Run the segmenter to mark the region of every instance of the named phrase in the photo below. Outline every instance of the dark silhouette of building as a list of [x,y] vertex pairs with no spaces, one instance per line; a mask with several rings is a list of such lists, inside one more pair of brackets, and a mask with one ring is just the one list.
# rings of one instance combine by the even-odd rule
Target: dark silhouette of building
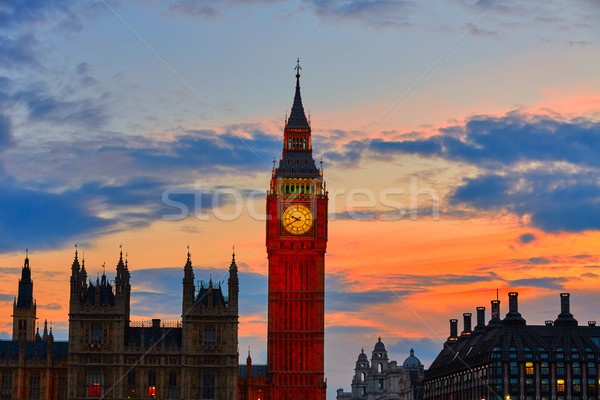
[[569,293],[561,293],[561,311],[556,320],[546,321],[545,325],[528,325],[518,310],[518,294],[512,291],[509,295],[509,311],[504,319],[500,319],[500,301],[492,300],[492,318],[486,326],[484,307],[477,307],[477,325],[471,330],[471,313],[464,313],[464,328],[459,336],[456,318],[450,320],[450,335],[442,350],[426,373],[425,387],[426,399],[539,399],[572,400],[597,399],[599,395],[598,364],[600,360],[600,328],[591,320],[587,326],[580,326],[570,311]]
[[267,233],[266,242],[269,264],[267,357],[271,399],[305,399],[318,400],[325,399],[326,384],[324,377],[324,259],[327,241],[327,195],[321,169],[316,167],[312,154],[311,126],[305,115],[300,94],[300,63],[296,67],[296,87],[293,105],[284,130],[283,150],[279,165],[273,168],[270,187],[267,197]]

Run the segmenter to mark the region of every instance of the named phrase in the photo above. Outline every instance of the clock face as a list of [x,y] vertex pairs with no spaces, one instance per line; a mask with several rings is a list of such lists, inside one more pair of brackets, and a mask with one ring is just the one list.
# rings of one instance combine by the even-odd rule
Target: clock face
[[311,210],[307,207],[301,204],[295,204],[286,208],[283,213],[282,223],[285,229],[290,233],[298,235],[306,233],[312,226],[313,222],[313,216]]

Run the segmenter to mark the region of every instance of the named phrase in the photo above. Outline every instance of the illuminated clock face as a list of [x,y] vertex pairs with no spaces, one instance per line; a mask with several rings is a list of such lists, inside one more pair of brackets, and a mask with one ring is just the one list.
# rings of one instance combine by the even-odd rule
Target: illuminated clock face
[[305,233],[312,227],[313,221],[313,216],[311,210],[307,207],[301,204],[295,204],[288,207],[284,210],[282,220],[284,228],[290,233],[298,235]]

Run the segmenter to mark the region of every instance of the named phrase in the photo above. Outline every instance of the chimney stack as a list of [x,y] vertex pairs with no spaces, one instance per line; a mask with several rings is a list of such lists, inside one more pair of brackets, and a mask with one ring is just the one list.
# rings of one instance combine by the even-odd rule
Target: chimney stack
[[588,326],[596,326],[596,321],[588,321]]
[[485,329],[485,307],[478,307],[476,308],[477,312],[477,324],[475,327],[474,332],[475,332],[479,333],[484,331]]
[[511,292],[507,295],[509,295],[509,311],[503,321],[503,324],[514,325],[525,325],[526,321],[522,317],[518,310],[518,292]]
[[561,303],[561,312],[558,316],[554,323],[555,326],[577,326],[578,324],[577,320],[573,316],[570,312],[570,293],[560,293]]
[[498,300],[492,300],[491,303],[491,319],[489,322],[489,326],[492,327],[496,327],[501,326],[500,313],[500,301]]
[[472,314],[470,313],[463,313],[464,329],[462,333],[461,332],[461,336],[467,336],[471,335],[471,320]]
[[456,341],[458,338],[458,320],[456,319],[450,319],[450,336],[448,337],[448,341]]

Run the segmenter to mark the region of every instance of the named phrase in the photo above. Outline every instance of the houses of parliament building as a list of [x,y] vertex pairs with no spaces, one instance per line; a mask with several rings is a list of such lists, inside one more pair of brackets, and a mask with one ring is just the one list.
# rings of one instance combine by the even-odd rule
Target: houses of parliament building
[[189,399],[237,399],[238,353],[238,297],[239,287],[237,266],[233,256],[230,266],[226,297],[220,285],[213,285],[212,281],[195,286],[194,273],[189,252],[183,269],[182,302],[182,321],[169,325],[155,319],[150,323],[135,323],[130,320],[130,275],[127,263],[121,251],[113,284],[104,274],[94,282],[88,279],[84,260],[80,261],[76,250],[71,269],[69,315],[69,338],[67,342],[54,340],[52,331],[45,322],[42,334],[36,328],[36,303],[33,297],[33,283],[29,257],[25,258],[18,289],[18,295],[13,304],[13,333],[11,341],[0,341],[0,399],[73,399],[96,398],[117,399],[140,398]]

